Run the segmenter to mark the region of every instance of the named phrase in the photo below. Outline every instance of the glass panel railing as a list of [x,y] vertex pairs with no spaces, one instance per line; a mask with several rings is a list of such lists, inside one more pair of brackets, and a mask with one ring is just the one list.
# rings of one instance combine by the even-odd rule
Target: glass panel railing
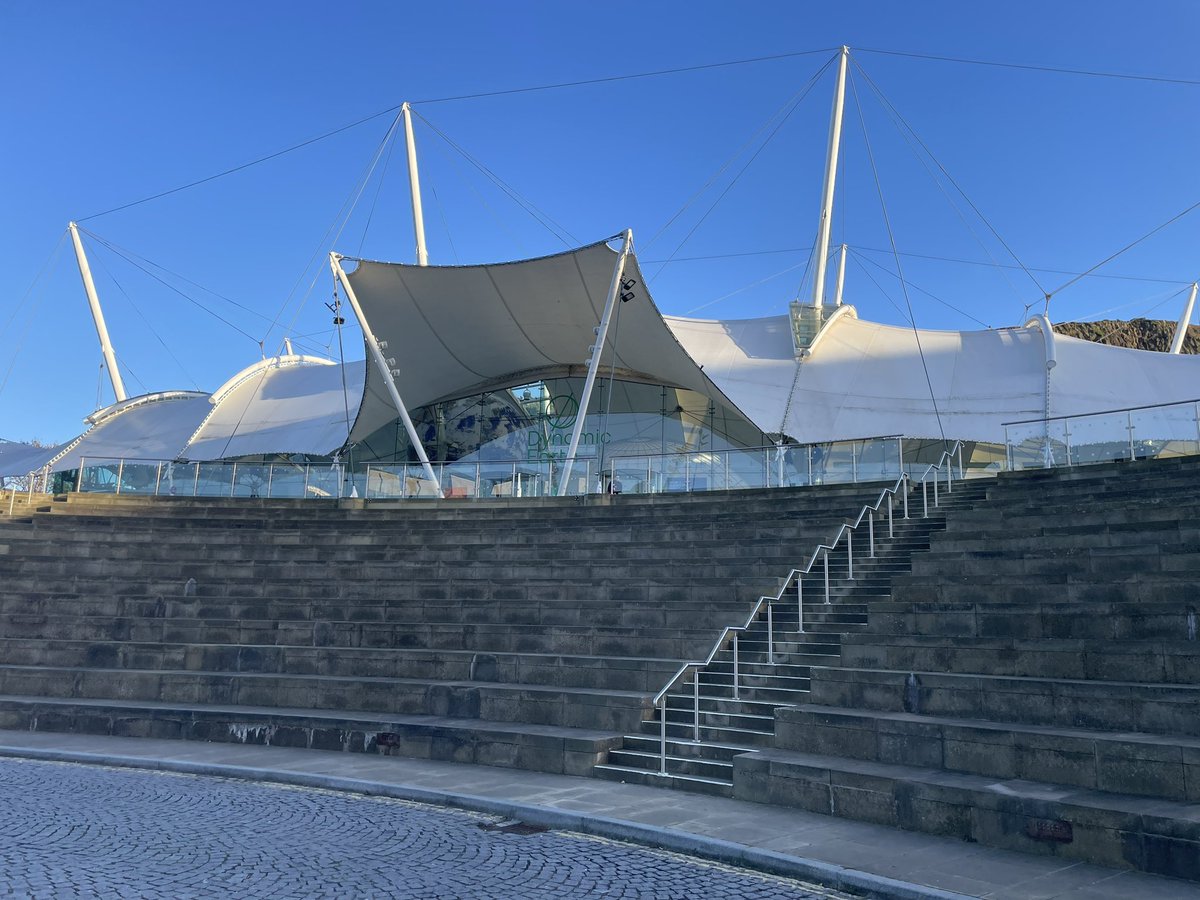
[[1005,426],[1008,463],[1012,469],[1040,468],[1114,461],[1200,454],[1200,406],[1194,400],[1183,403],[1158,405],[1124,410],[1009,424]]
[[902,441],[895,436],[860,440],[803,445],[785,445],[763,448],[622,457],[609,461],[609,477],[615,479],[624,493],[661,493],[803,486],[820,484],[895,480],[902,473]]

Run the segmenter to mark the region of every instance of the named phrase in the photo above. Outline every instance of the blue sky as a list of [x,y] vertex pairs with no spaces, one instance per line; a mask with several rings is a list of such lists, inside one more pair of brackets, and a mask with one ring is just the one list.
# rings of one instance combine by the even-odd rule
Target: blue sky
[[[130,393],[177,388],[212,390],[265,352],[277,352],[286,326],[308,352],[339,355],[325,307],[332,290],[324,260],[331,247],[351,256],[412,261],[413,243],[402,143],[380,160],[336,242],[330,239],[392,120],[390,113],[259,166],[108,215],[95,215],[267,155],[408,101],[415,104],[429,249],[434,264],[486,262],[553,252],[631,228],[656,301],[665,313],[727,318],[778,314],[806,287],[805,264],[814,239],[833,79],[827,68],[765,144],[752,138],[808,86],[842,42],[855,51],[833,240],[853,245],[846,295],[864,317],[904,324],[909,301],[922,328],[1020,325],[1028,305],[1200,200],[1200,86],[951,63],[871,52],[880,50],[1199,81],[1200,3],[1113,3],[643,3],[624,6],[541,2],[416,4],[276,2],[198,4],[8,1],[0,9],[6,41],[0,96],[0,262],[9,277],[0,308],[0,438],[60,441],[79,433],[83,416],[112,399],[65,231],[68,220],[82,219],[101,297]],[[1051,319],[1179,315],[1185,284],[1200,275],[1200,210],[1099,269],[1100,273],[1054,294]],[[445,102],[419,101],[809,51],[822,52],[685,73]],[[984,225],[894,123],[876,88],[986,217]],[[556,224],[546,229],[439,136],[440,131]],[[881,191],[910,291],[902,293],[878,196]],[[1016,265],[989,228],[1035,273],[977,263]],[[346,359],[362,357],[361,338],[347,329]],[[747,143],[707,191],[687,203]]]

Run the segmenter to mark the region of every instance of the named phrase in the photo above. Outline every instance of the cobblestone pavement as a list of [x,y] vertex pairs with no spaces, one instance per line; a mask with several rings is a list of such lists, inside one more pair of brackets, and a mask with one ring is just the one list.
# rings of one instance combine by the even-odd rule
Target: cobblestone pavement
[[591,898],[797,898],[803,900],[839,900],[848,896],[826,888],[628,844],[570,832],[530,831],[495,817],[390,799],[224,779],[4,758],[0,765],[0,895],[7,897],[92,897],[183,898],[220,897]]

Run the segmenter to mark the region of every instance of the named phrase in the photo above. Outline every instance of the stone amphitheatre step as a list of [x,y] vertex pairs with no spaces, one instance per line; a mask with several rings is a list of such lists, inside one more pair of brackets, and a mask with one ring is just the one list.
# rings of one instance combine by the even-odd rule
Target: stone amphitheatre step
[[358,710],[285,709],[223,704],[188,705],[118,700],[92,700],[0,695],[0,724],[11,729],[256,744],[385,754],[585,776],[621,738],[606,731],[442,716],[386,715]]
[[1193,640],[1197,632],[1197,604],[1189,599],[1170,602],[1107,602],[1034,601],[1018,603],[990,602],[986,603],[929,601],[915,602],[885,601],[871,603],[867,632],[882,635],[962,636],[1066,639],[1081,638],[1133,641],[1150,640]]
[[1063,727],[1190,735],[1200,735],[1200,685],[998,676],[940,672],[867,669],[813,666],[810,670],[811,684],[810,703],[828,706]]
[[653,692],[677,669],[676,660],[626,656],[589,656],[566,653],[510,652],[436,649],[342,648],[251,645],[147,643],[124,641],[97,642],[60,640],[38,641],[0,638],[0,665],[66,669],[89,668],[243,674],[388,678],[510,683],[606,690]]
[[1200,801],[1200,737],[1138,734],[998,723],[903,713],[872,712],[807,705],[778,710],[776,721],[776,748],[902,765],[939,767],[954,771],[1000,778],[1016,778],[1103,791],[1194,802]]
[[563,687],[533,684],[350,676],[332,676],[172,670],[136,670],[0,665],[0,694],[55,697],[60,699],[131,700],[184,705],[226,704],[291,709],[363,709],[382,715],[444,715],[518,723],[546,724],[617,731],[633,731],[649,711],[646,692]]
[[910,635],[905,636],[847,633],[841,641],[843,665],[851,668],[970,673],[989,675],[1124,681],[1134,678],[1142,682],[1188,684],[1200,684],[1200,657],[1195,640],[1126,642],[1109,639],[1022,639],[1018,638]]
[[734,796],[740,799],[799,808],[877,824],[957,838],[986,845],[1193,880],[1200,878],[1200,805],[1075,788],[1032,781],[950,772],[940,768],[907,766],[774,749],[734,757]]
[[426,618],[396,623],[312,621],[163,618],[125,618],[97,616],[6,614],[1,640],[18,639],[24,642],[53,639],[98,642],[111,641],[153,643],[253,645],[334,648],[430,649],[481,652],[509,652],[602,655],[658,656],[673,659],[682,658],[695,647],[711,643],[711,629],[682,630],[639,626],[562,625],[530,621],[507,624],[483,624]]

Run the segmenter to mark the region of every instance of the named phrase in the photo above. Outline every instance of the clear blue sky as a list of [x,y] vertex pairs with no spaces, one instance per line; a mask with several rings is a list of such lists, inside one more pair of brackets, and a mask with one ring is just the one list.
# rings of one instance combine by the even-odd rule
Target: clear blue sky
[[[533,219],[438,137],[434,125],[581,243],[631,228],[656,301],[664,312],[726,318],[780,313],[798,293],[815,231],[833,75],[826,72],[740,176],[755,142],[663,234],[658,231],[846,43],[855,49],[854,98],[848,108],[834,239],[854,245],[846,295],[864,317],[902,324],[908,312],[889,247],[862,122],[899,250],[915,316],[922,328],[1019,325],[1040,291],[1022,271],[921,258],[1014,262],[961,200],[968,229],[882,106],[871,85],[877,86],[1024,264],[1078,273],[1200,200],[1200,85],[1114,79],[940,62],[869,52],[883,50],[1198,81],[1198,2],[819,3],[345,3],[340,10],[313,2],[10,2],[0,7],[6,49],[0,60],[0,264],[8,275],[0,315],[0,438],[62,441],[81,431],[81,418],[112,397],[99,372],[100,353],[64,231],[67,224],[245,163],[410,100],[416,101],[814,50],[827,52],[709,70],[415,106],[431,259],[436,265],[501,260],[561,251],[565,242]],[[87,241],[114,343],[131,393],[176,388],[213,390],[261,354],[276,352],[288,324],[303,348],[337,357],[325,307],[332,287],[323,261],[331,246],[346,255],[412,261],[413,241],[402,145],[380,164],[336,243],[327,234],[373,157],[392,118],[387,114],[278,159],[182,192],[82,222],[90,233],[160,267],[169,288],[93,238]],[[1200,217],[1197,211],[1099,271],[1154,280],[1087,278],[1052,300],[1051,318],[1178,316],[1184,296],[1169,297],[1200,274]],[[362,358],[361,337],[348,330],[345,358]],[[1053,290],[1072,276],[1038,271],[1041,286]]]

